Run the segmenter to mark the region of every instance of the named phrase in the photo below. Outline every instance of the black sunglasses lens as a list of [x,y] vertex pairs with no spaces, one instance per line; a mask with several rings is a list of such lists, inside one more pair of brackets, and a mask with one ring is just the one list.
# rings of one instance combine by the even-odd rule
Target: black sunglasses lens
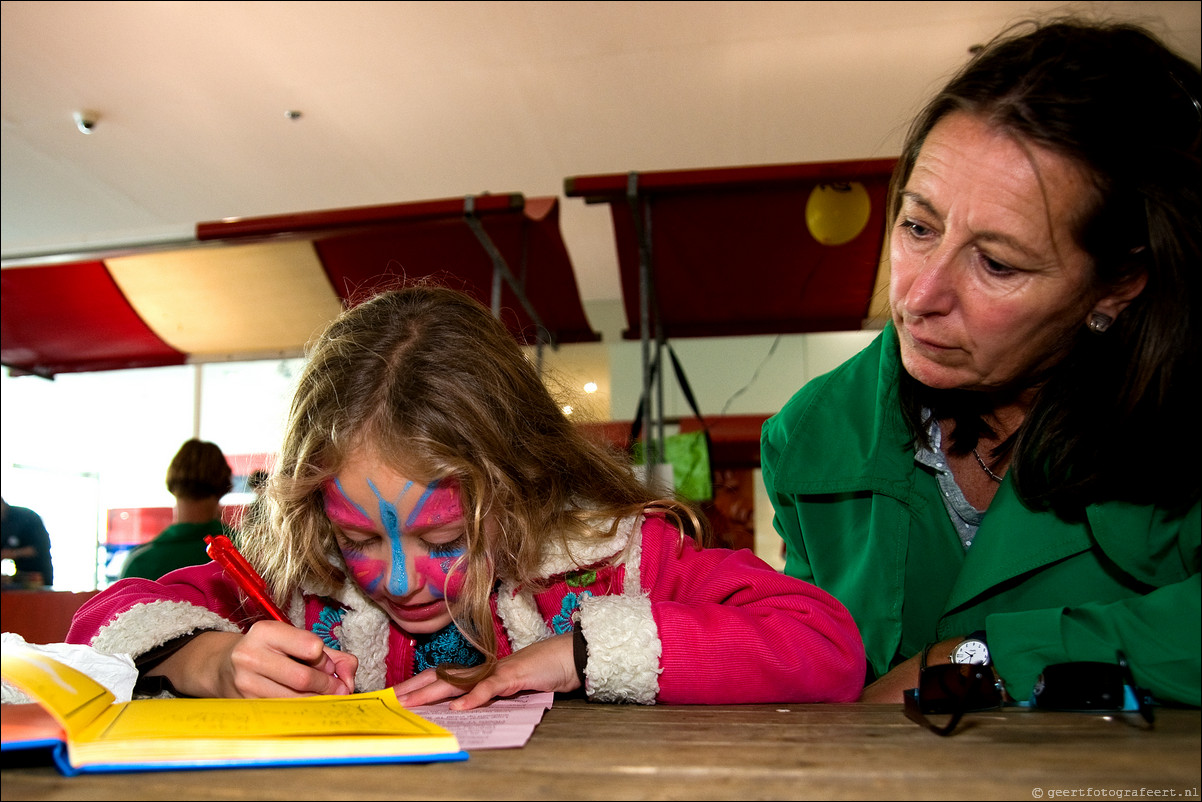
[[927,667],[921,674],[918,696],[923,713],[951,713],[957,711],[970,712],[998,707],[1002,700],[991,672],[986,666],[947,664]]
[[1118,664],[1096,662],[1074,662],[1047,666],[1032,691],[1032,706],[1050,710],[1077,711],[1120,710],[1124,708],[1125,694],[1123,670]]

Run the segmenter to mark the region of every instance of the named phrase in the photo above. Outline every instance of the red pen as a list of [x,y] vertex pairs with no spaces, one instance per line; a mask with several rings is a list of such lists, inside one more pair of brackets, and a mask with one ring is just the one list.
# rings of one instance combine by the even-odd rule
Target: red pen
[[[292,625],[287,617],[274,602],[268,590],[265,582],[253,567],[239,552],[226,535],[205,536],[207,554],[222,567],[225,572],[233,579],[243,591],[253,599],[275,620]],[[333,677],[340,679],[337,672],[332,672]]]
[[291,622],[275,603],[267,589],[266,583],[251,565],[237,550],[226,535],[205,536],[206,551],[211,558],[222,566],[225,571],[247,595],[253,599],[275,620],[291,624]]

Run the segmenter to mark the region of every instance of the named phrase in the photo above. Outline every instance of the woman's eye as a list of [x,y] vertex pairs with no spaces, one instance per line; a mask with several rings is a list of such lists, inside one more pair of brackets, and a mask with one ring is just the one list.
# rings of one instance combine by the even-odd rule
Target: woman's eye
[[986,271],[999,276],[1008,275],[1015,272],[1015,269],[1008,265],[991,258],[983,253],[980,253],[979,256]]
[[920,238],[924,237],[930,234],[931,230],[920,223],[913,220],[903,219],[898,225],[899,228],[915,237]]

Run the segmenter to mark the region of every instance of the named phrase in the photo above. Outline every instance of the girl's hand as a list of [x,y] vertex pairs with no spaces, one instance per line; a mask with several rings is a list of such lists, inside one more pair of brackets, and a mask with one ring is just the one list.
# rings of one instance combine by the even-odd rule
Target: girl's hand
[[497,697],[511,696],[525,690],[567,692],[581,687],[575,666],[572,633],[565,633],[534,643],[499,661],[493,673],[468,690],[459,687],[438,678],[434,669],[428,669],[394,687],[400,703],[407,707],[430,704],[453,698],[449,706],[453,710],[464,710],[476,708]]
[[281,622],[266,620],[255,623],[246,634],[215,632],[201,633],[148,674],[166,676],[178,691],[192,696],[246,698],[284,697],[329,694],[353,694],[357,657],[331,649],[315,634]]

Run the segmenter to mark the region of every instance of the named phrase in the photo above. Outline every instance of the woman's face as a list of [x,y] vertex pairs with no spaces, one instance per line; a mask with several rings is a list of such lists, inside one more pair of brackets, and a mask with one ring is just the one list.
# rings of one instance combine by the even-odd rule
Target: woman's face
[[452,622],[446,600],[455,598],[462,583],[462,565],[447,580],[451,568],[464,553],[466,544],[466,523],[460,504],[458,486],[453,482],[428,484],[410,479],[394,471],[372,450],[362,448],[352,453],[336,476],[323,485],[324,510],[336,529],[338,545],[354,581],[404,630],[411,634],[435,633]]
[[943,117],[929,133],[904,188],[891,242],[891,310],[900,338],[903,366],[917,380],[933,388],[987,390],[1004,387],[1023,389],[1040,369],[1059,361],[1075,334],[1094,310],[1117,314],[1093,287],[1093,261],[1075,242],[1076,222],[1096,200],[1083,172],[1072,161],[1033,144],[1023,143],[966,112],[954,112]]

